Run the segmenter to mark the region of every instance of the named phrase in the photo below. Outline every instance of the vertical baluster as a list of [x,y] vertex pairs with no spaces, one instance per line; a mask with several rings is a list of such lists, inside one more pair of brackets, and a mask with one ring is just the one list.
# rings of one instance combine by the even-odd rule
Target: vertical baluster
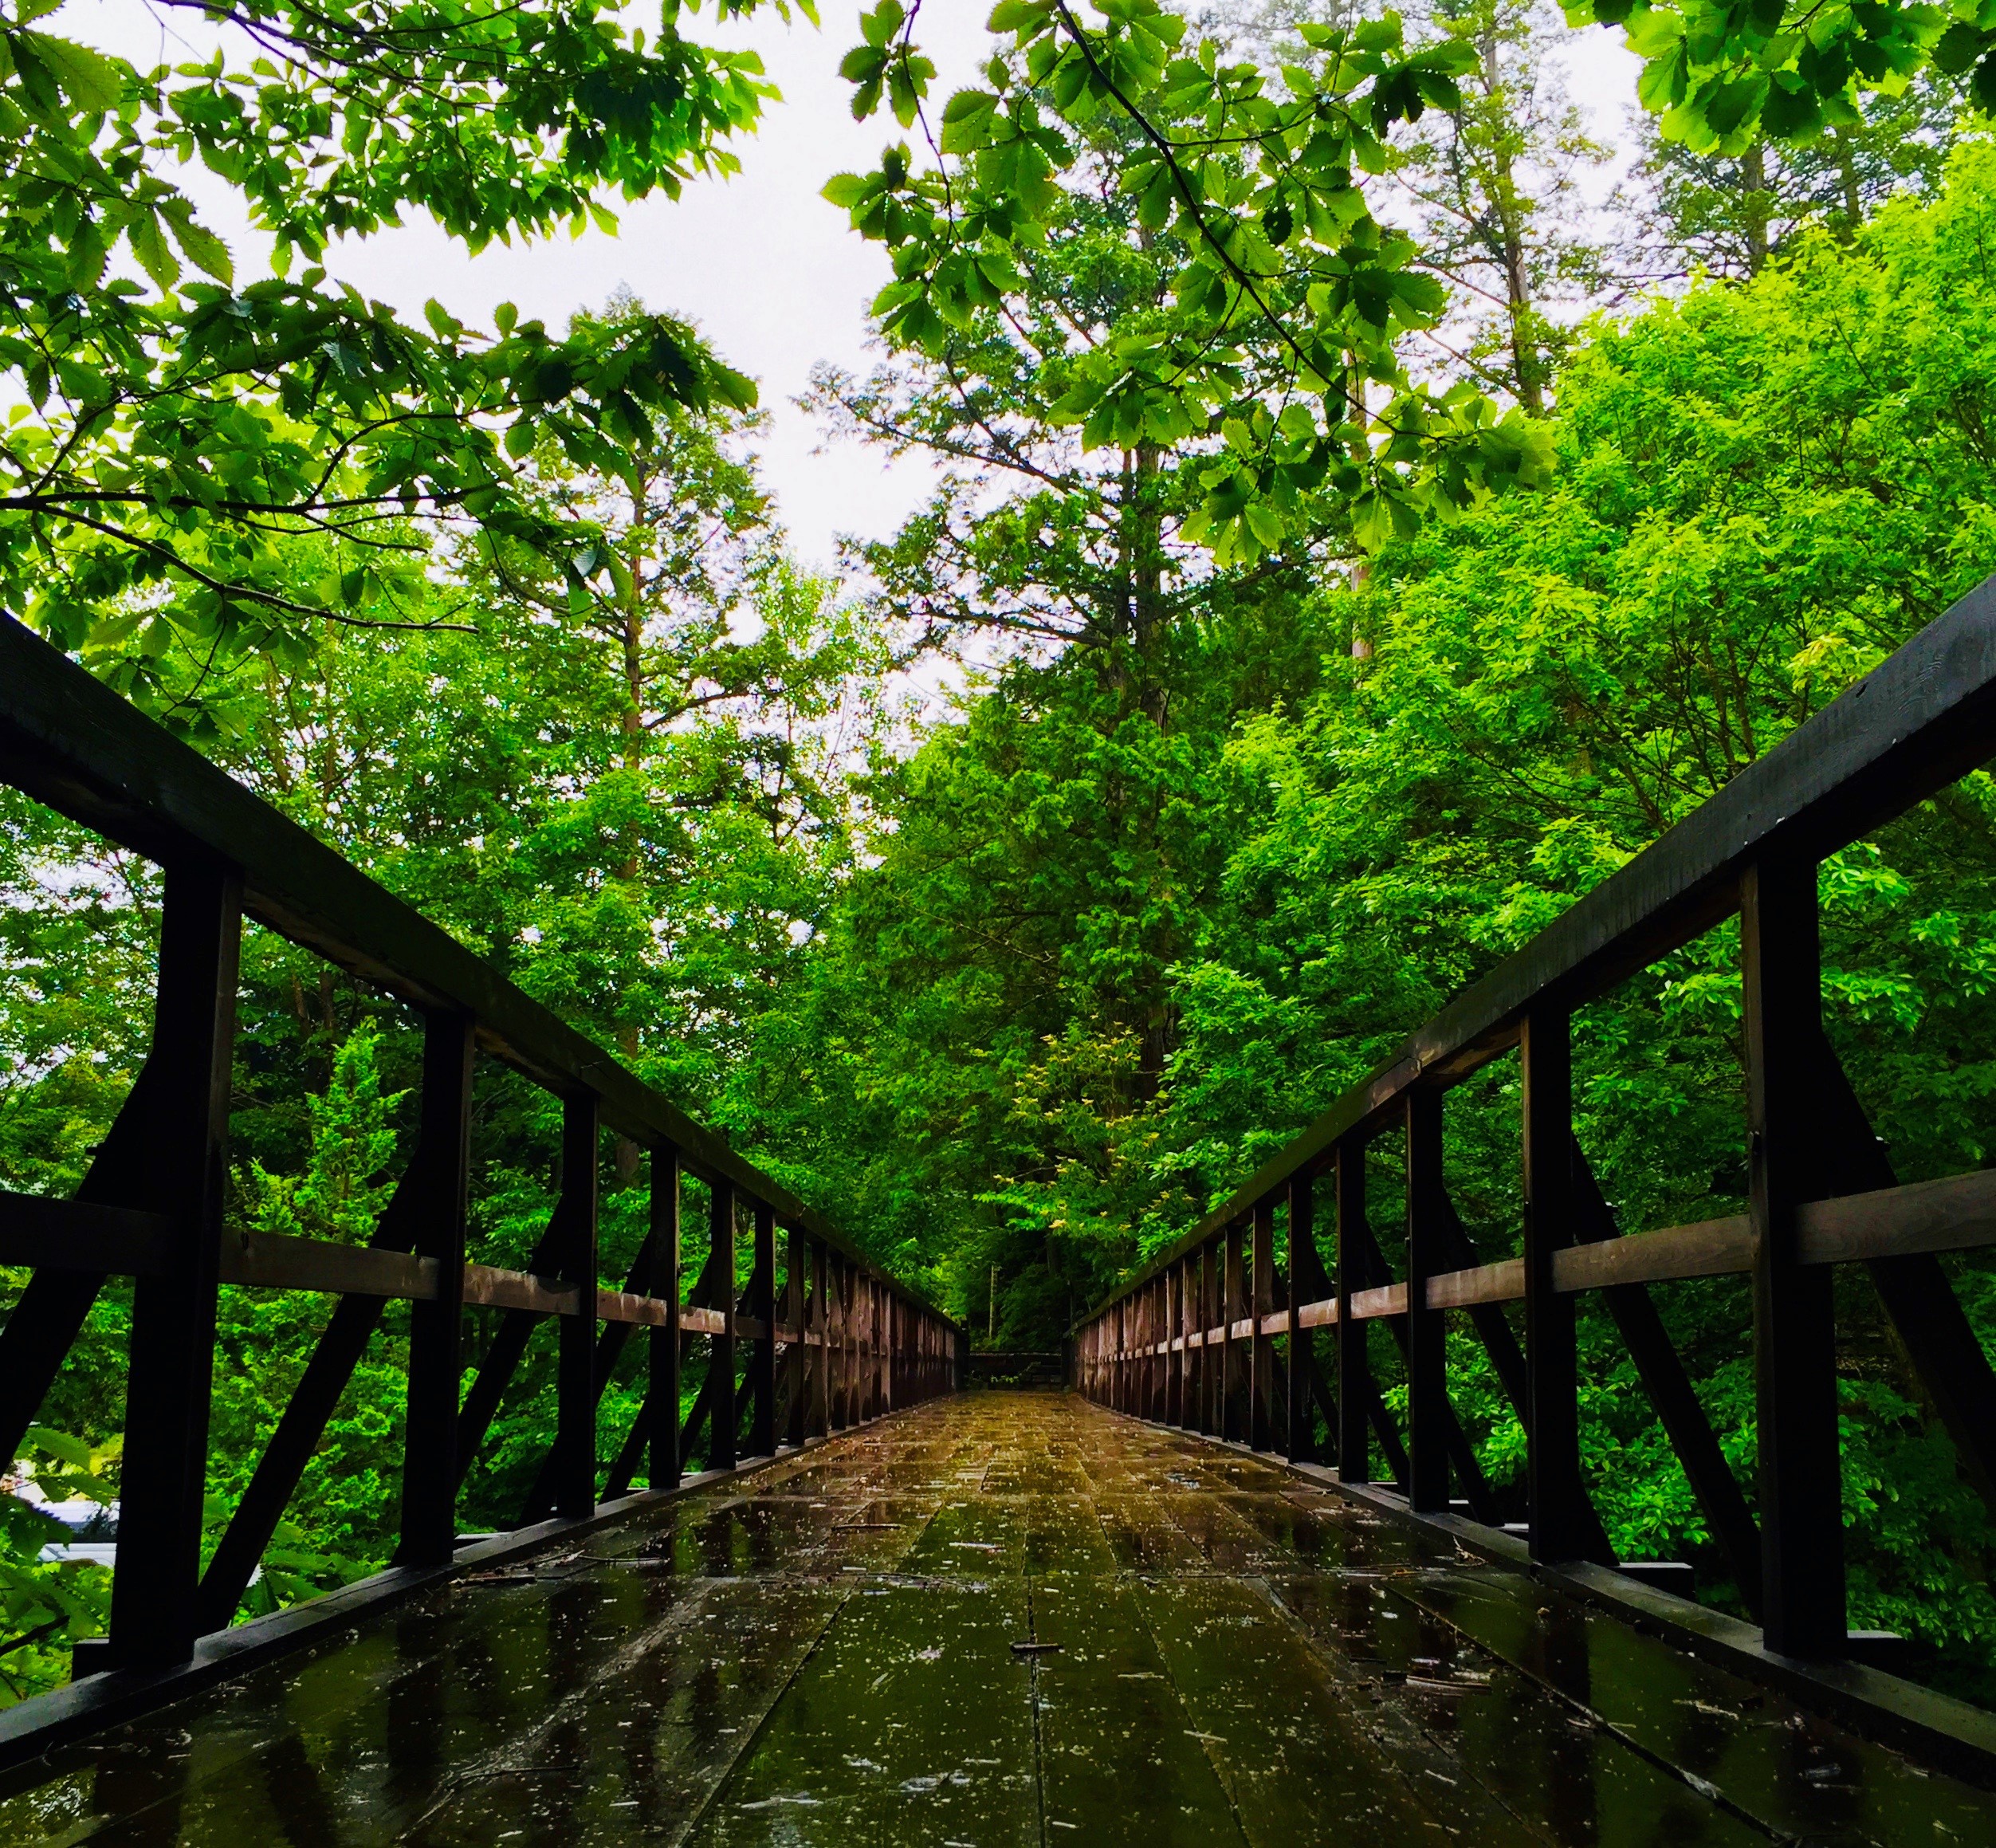
[[734,1193],[731,1183],[717,1178],[710,1184],[709,1247],[712,1272],[717,1281],[723,1331],[710,1338],[708,1387],[712,1410],[709,1421],[708,1464],[710,1469],[732,1469],[737,1461],[737,1428],[735,1411],[736,1235]]
[[859,1281],[862,1303],[860,1421],[870,1421],[878,1414],[878,1307],[877,1289],[874,1279],[862,1272]]
[[1799,1264],[1795,1236],[1799,1205],[1822,1191],[1814,1095],[1821,1028],[1820,965],[1816,867],[1805,859],[1762,861],[1749,869],[1742,886],[1743,1003],[1747,1064],[1750,1211],[1757,1241],[1754,1300],[1764,1634],[1768,1648],[1784,1655],[1823,1656],[1842,1651],[1847,1631],[1831,1268]]
[[648,1476],[654,1491],[676,1489],[685,1465],[679,1449],[682,1388],[681,1272],[682,1268],[681,1167],[678,1148],[665,1144],[653,1152],[650,1207],[654,1252],[650,1293],[666,1303],[666,1321],[649,1331],[645,1411],[649,1449]]
[[1229,1441],[1244,1441],[1251,1433],[1245,1400],[1250,1383],[1248,1346],[1236,1336],[1236,1326],[1245,1313],[1248,1294],[1244,1225],[1237,1223],[1227,1229],[1224,1240],[1222,1300],[1223,1340],[1221,1435]]
[[1249,1441],[1252,1448],[1261,1450],[1274,1449],[1274,1347],[1263,1324],[1275,1307],[1274,1201],[1269,1198],[1257,1204],[1252,1216],[1248,1313],[1253,1325],[1250,1342]]
[[789,1334],[786,1369],[788,1402],[785,1441],[793,1448],[802,1448],[808,1430],[808,1386],[806,1283],[808,1267],[807,1242],[804,1231],[793,1225],[789,1229],[785,1318]]
[[812,1357],[816,1385],[814,1397],[813,1435],[828,1437],[832,1428],[831,1392],[832,1324],[828,1288],[828,1252],[823,1241],[811,1241],[811,1322],[818,1339]]
[[1201,1428],[1201,1351],[1192,1345],[1191,1336],[1202,1327],[1200,1252],[1196,1249],[1188,1254],[1181,1267],[1181,1335],[1185,1339],[1181,1423],[1188,1430],[1196,1431]]
[[1288,1288],[1287,1294],[1287,1390],[1284,1419],[1287,1459],[1293,1462],[1315,1460],[1317,1454],[1310,1385],[1314,1363],[1314,1335],[1299,1326],[1298,1312],[1306,1295],[1322,1274],[1315,1253],[1311,1176],[1306,1169],[1291,1178],[1288,1188]]
[[1336,1284],[1338,1303],[1338,1462],[1341,1481],[1357,1483],[1369,1480],[1369,1436],[1366,1416],[1373,1388],[1367,1345],[1368,1324],[1352,1319],[1351,1299],[1361,1286],[1361,1253],[1366,1244],[1364,1144],[1354,1137],[1339,1142],[1335,1150]]
[[752,1205],[752,1244],[748,1313],[760,1322],[762,1331],[752,1342],[749,1360],[751,1368],[749,1455],[769,1457],[776,1453],[776,1346],[778,1305],[776,1288],[776,1242],[773,1209],[757,1200]]
[[599,1124],[597,1099],[584,1094],[564,1099],[562,1196],[557,1209],[561,1228],[553,1256],[556,1275],[576,1293],[574,1309],[559,1317],[555,1488],[556,1515],[578,1519],[594,1512],[596,1497],[595,1358],[596,1320]]
[[1448,1268],[1440,1256],[1440,1225],[1444,1209],[1442,1160],[1443,1099],[1440,1091],[1421,1086],[1407,1092],[1405,1106],[1406,1146],[1407,1356],[1410,1506],[1419,1511],[1446,1511],[1450,1497],[1445,1431],[1448,1414],[1445,1313],[1427,1305],[1425,1291],[1427,1278]]
[[1216,1245],[1208,1240],[1197,1251],[1196,1316],[1202,1339],[1198,1356],[1199,1382],[1196,1429],[1203,1434],[1217,1434],[1217,1349],[1212,1344],[1212,1331],[1216,1321],[1215,1266]]
[[159,1071],[156,1104],[146,1115],[143,1162],[151,1201],[173,1220],[166,1266],[137,1279],[133,1291],[120,1514],[120,1562],[112,1584],[108,1659],[119,1666],[161,1666],[187,1659],[194,1648],[225,1186],[231,1059],[240,953],[242,883],[228,869],[176,862],[167,867],[150,1069]]
[[1578,1428],[1575,1299],[1553,1289],[1553,1256],[1574,1241],[1570,1021],[1562,1009],[1540,1005],[1527,1013],[1521,1035],[1525,1209],[1526,1343],[1528,1375],[1527,1445],[1529,1542],[1532,1556],[1542,1561],[1578,1559],[1589,1549],[1588,1505],[1581,1479]]
[[1154,1345],[1154,1291],[1148,1281],[1142,1288],[1138,1306],[1141,1347],[1143,1354],[1137,1370],[1139,1386],[1138,1414],[1147,1420],[1153,1415],[1153,1399],[1155,1372],[1151,1350]]
[[437,1260],[438,1295],[411,1303],[399,1564],[415,1567],[449,1564],[455,1547],[456,1440],[462,1380],[462,1311],[468,1202],[469,1130],[474,1044],[472,1021],[461,1016],[436,1012],[426,1016],[417,1155],[420,1194],[414,1213],[415,1255]]
[[901,1306],[898,1297],[884,1282],[882,1287],[882,1412],[891,1411],[899,1405],[901,1382],[898,1378],[898,1340]]
[[858,1370],[856,1355],[858,1301],[854,1268],[850,1260],[843,1256],[839,1259],[837,1295],[839,1327],[839,1429],[850,1429],[859,1421],[857,1408]]

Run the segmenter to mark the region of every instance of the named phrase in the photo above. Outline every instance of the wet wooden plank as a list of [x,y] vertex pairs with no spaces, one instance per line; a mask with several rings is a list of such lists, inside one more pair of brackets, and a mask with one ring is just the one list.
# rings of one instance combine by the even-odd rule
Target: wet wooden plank
[[1049,1841],[1067,1831],[1077,1842],[1148,1848],[1162,1841],[1223,1844],[1244,1841],[1226,1789],[1180,1697],[1140,1608],[1137,1588],[1126,1580],[1091,1575],[1053,1577],[1033,1586],[1033,1632],[1035,1640],[1057,1646],[1034,1665],[1040,1763]]
[[1491,1807],[1438,1763],[1416,1779],[1379,1748],[1364,1709],[1338,1686],[1322,1661],[1255,1587],[1221,1577],[1141,1582],[1138,1603],[1189,1724],[1186,1732],[1204,1746],[1229,1797],[1244,1838],[1255,1848],[1289,1848],[1298,1841],[1330,1840],[1413,1845],[1471,1840],[1493,1845],[1534,1842],[1534,1834]]
[[1525,1596],[1504,1579],[1452,1572],[1404,1581],[1405,1597],[1549,1692],[1603,1736],[1611,1736],[1711,1790],[1777,1838],[1883,1845],[1898,1842],[1996,1840],[1996,1817],[1989,1796],[1912,1765],[1900,1753],[1860,1739],[1828,1720],[1798,1712],[1779,1697],[1611,1618],[1535,1587]]
[[1857,1848],[1996,1839],[1996,1798],[1919,1768],[1503,1568],[1474,1564],[1271,1462],[1051,1395],[982,1394],[931,1405],[603,1530],[574,1547],[429,1593],[308,1657],[290,1658],[0,1783],[0,1842],[314,1847],[375,1842],[617,1848],[635,1843],[1233,1842],[1406,1848],[1424,1842],[1733,1844],[1775,1838]]
[[743,1763],[705,1809],[687,1838],[690,1848],[744,1843],[862,1843],[925,1848],[949,1840],[1025,1848],[1040,1841],[1029,1664],[1010,1647],[1028,1631],[1026,1586],[1016,1577],[996,1577],[979,1585],[874,1585],[857,1590],[770,1716]]

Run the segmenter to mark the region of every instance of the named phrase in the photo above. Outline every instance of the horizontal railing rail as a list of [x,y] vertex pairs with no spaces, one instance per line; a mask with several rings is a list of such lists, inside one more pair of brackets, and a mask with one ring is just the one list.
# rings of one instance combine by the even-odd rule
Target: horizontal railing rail
[[[1790,1658],[1835,1658],[1854,1651],[1846,1615],[1832,1269],[1863,1264],[1966,1475],[1996,1511],[1996,1378],[1939,1261],[1942,1254],[1996,1244],[1996,1172],[1900,1185],[1821,1026],[1818,863],[1996,755],[1996,579],[1982,584],[1442,1010],[1206,1217],[1082,1318],[1075,1332],[1079,1388],[1117,1409],[1310,1462],[1333,1460],[1343,1481],[1365,1482],[1377,1445],[1412,1514],[1444,1515],[1460,1499],[1487,1528],[1505,1512],[1450,1401],[1448,1316],[1465,1315],[1526,1437],[1524,1522],[1534,1559],[1616,1564],[1588,1493],[1579,1432],[1575,1305],[1591,1295],[1605,1303],[1767,1649]],[[1623,1237],[1573,1130],[1570,1031],[1574,1012],[1733,913],[1740,918],[1750,1210],[1735,1217]],[[1727,1275],[1751,1279],[1757,1364],[1757,1506],[1748,1504],[1648,1291],[1652,1284]],[[1444,1185],[1443,1095],[1491,1058],[1516,1050],[1525,1209],[1521,1256],[1480,1262]],[[1404,1256],[1396,1267],[1366,1213],[1366,1149],[1389,1134],[1405,1146]],[[1405,1368],[1405,1417],[1387,1407],[1362,1333],[1374,1321],[1389,1331]],[[1326,1265],[1316,1229],[1326,1206],[1335,1254]],[[1278,1272],[1276,1226],[1287,1217],[1287,1267]],[[1321,1331],[1335,1338],[1330,1365],[1318,1356]]]
[[[159,1671],[190,1661],[201,1638],[229,1624],[387,1303],[412,1304],[399,1569],[447,1568],[457,1550],[459,1490],[541,1322],[558,1325],[555,1430],[518,1523],[589,1520],[643,1476],[656,1493],[678,1485],[704,1433],[709,1473],[803,1445],[957,1386],[965,1332],[795,1195],[458,942],[16,623],[0,618],[0,779],[165,871],[152,1045],[136,1081],[73,1199],[0,1192],[0,1263],[32,1270],[0,1334],[0,1457],[13,1457],[106,1281],[132,1279],[125,1438],[110,1632],[86,1665]],[[241,926],[253,918],[420,1012],[425,1041],[415,1150],[367,1245],[237,1229],[225,1223],[223,1197]],[[206,1571],[198,1564],[218,1293],[224,1287],[322,1293],[337,1303]],[[560,1198],[525,1268],[498,1268],[467,1256],[473,1062],[482,1052],[561,1100]],[[648,1229],[619,1288],[601,1278],[597,1223],[604,1130],[650,1153]],[[596,1454],[599,1401],[631,1335],[646,1331],[642,1409],[614,1458]],[[682,1176],[707,1187],[707,1253],[690,1292],[682,1286]],[[463,1310],[502,1311],[467,1390]],[[705,1343],[703,1383],[682,1424],[682,1370]],[[9,1722],[9,1752],[33,1745],[32,1716]],[[744,1221],[751,1227],[746,1287],[737,1275]]]

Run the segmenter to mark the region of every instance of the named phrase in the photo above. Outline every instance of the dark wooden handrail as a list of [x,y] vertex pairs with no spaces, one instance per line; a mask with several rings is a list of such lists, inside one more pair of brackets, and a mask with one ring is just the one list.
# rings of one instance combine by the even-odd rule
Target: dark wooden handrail
[[[1996,1172],[1901,1185],[1821,1028],[1818,863],[1996,754],[1996,579],[1983,584],[1451,1003],[1203,1219],[1088,1312],[1074,1331],[1081,1390],[1123,1410],[1314,1462],[1319,1419],[1342,1481],[1363,1484],[1377,1442],[1413,1515],[1444,1516],[1458,1494],[1486,1527],[1522,1511],[1534,1559],[1614,1563],[1588,1495],[1580,1446],[1574,1303],[1597,1293],[1614,1320],[1748,1607],[1762,1619],[1768,1649],[1790,1658],[1847,1655],[1832,1267],[1863,1264],[1968,1476],[1996,1512],[1996,1380],[1938,1256],[1996,1243]],[[1575,1010],[1735,912],[1741,918],[1750,1162],[1747,1213],[1623,1237],[1572,1130],[1570,1021]],[[1751,1278],[1757,1352],[1758,1519],[1734,1477],[1647,1291],[1657,1282],[1732,1274]],[[1519,1053],[1525,1209],[1522,1256],[1481,1262],[1443,1183],[1444,1092],[1510,1048]],[[1522,1510],[1486,1482],[1448,1396],[1445,1317],[1467,1315],[1527,1434]],[[1391,1267],[1365,1215],[1365,1149],[1389,1134],[1406,1143],[1405,1261]],[[1402,1352],[1408,1384],[1404,1433],[1373,1380],[1362,1326],[1382,1322]],[[1335,1261],[1327,1270],[1315,1242],[1320,1213],[1335,1227]],[[1336,1331],[1335,1370],[1319,1365],[1316,1331]],[[1288,1275],[1276,1275],[1276,1223],[1287,1215]],[[1523,1342],[1504,1306],[1523,1304]]]
[[[14,621],[0,618],[0,780],[162,866],[167,879],[151,1052],[74,1200],[0,1193],[0,1261],[33,1270],[0,1336],[0,1454],[13,1456],[107,1278],[134,1279],[120,1533],[110,1638],[91,1665],[147,1671],[164,1700],[203,1635],[227,1626],[388,1301],[413,1305],[399,1567],[448,1571],[454,1554],[458,1492],[539,1320],[557,1323],[556,1428],[520,1524],[589,1520],[646,1473],[654,1493],[675,1491],[703,1428],[709,1473],[811,1441],[956,1386],[965,1332],[795,1195],[430,922]],[[420,1011],[426,1035],[418,1138],[405,1173],[367,1245],[226,1229],[221,1209],[241,925],[250,917]],[[205,1573],[198,1572],[217,1293],[222,1286],[327,1293],[337,1305]],[[482,1052],[562,1100],[561,1194],[539,1246],[519,1271],[473,1262],[466,1252],[471,1068]],[[650,1228],[620,1289],[599,1276],[598,1183],[605,1127],[650,1152]],[[642,1410],[615,1458],[595,1455],[597,1404],[623,1343],[640,1331],[650,1343]],[[684,1300],[679,1193],[683,1173],[708,1186],[707,1262]],[[500,1322],[468,1392],[463,1390],[462,1310],[497,1310]],[[681,1369],[696,1340],[706,1343],[706,1385],[682,1429]],[[736,1252],[745,1221],[752,1228],[748,1288],[737,1288]],[[10,1716],[9,1751],[30,1749],[36,1722]]]

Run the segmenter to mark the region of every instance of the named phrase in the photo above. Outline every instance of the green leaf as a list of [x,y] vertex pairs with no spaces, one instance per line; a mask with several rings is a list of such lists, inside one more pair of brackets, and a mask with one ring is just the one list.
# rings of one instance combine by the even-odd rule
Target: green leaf
[[180,264],[169,248],[157,215],[147,207],[136,207],[125,229],[132,253],[143,269],[163,292],[171,291],[180,274]]
[[879,4],[870,12],[862,10],[859,21],[863,38],[868,45],[877,49],[884,47],[891,41],[903,23],[906,15],[898,0],[879,0]]
[[167,221],[182,252],[201,270],[226,286],[234,284],[234,270],[231,254],[223,239],[199,224],[193,216],[191,202],[177,197],[162,202],[159,214]]
[[28,46],[53,75],[67,99],[79,112],[88,115],[104,114],[116,107],[132,75],[129,66],[87,46],[34,30],[14,33],[16,45]]
[[73,1435],[47,1427],[34,1425],[29,1427],[24,1441],[31,1451],[40,1452],[74,1469],[88,1472],[92,1465],[92,1452],[88,1443]]
[[1957,21],[1943,33],[1935,47],[1934,57],[1936,66],[1946,73],[1959,76],[1968,71],[1981,57],[1987,43],[1986,35],[1974,26]]

